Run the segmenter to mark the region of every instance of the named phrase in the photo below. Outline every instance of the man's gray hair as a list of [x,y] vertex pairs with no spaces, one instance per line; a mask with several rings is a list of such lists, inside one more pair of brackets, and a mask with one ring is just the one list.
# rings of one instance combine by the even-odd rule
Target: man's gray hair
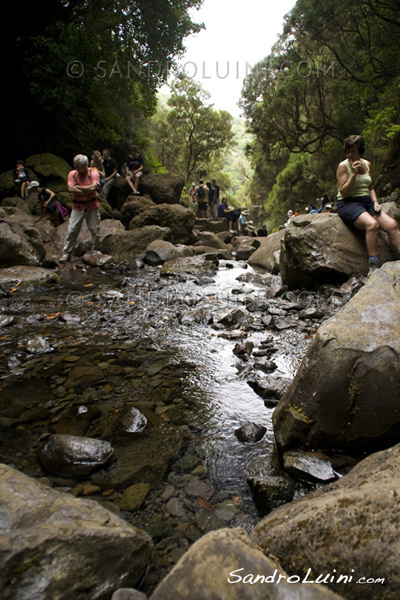
[[82,154],[79,154],[75,156],[73,160],[74,165],[85,166],[89,164],[89,162],[88,157]]

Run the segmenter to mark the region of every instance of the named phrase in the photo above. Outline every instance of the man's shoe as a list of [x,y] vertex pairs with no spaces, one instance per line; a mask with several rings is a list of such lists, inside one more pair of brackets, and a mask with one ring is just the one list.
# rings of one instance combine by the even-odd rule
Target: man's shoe
[[65,263],[69,261],[70,261],[70,255],[68,254],[63,254],[61,258],[59,260],[60,263]]

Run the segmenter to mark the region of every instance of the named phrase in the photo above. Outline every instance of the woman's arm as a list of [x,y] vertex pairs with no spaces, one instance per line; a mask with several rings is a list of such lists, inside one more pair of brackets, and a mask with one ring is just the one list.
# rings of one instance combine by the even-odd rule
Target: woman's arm
[[377,213],[381,212],[381,207],[378,201],[376,193],[373,185],[371,163],[367,161],[369,169],[369,173],[371,177],[371,183],[369,187],[371,200],[374,204],[374,208]]
[[350,177],[348,175],[348,171],[346,166],[344,163],[340,163],[337,170],[337,177],[338,187],[341,194],[344,198],[351,197],[357,172],[354,170],[354,166],[352,164],[352,173]]

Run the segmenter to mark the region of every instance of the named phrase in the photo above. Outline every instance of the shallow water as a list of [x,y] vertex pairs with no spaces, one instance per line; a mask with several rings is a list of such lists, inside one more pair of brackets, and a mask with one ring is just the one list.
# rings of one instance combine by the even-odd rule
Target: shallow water
[[[269,329],[261,323],[262,310],[251,313],[252,323],[229,328],[218,324],[219,318],[254,301],[265,305],[266,283],[255,270],[239,262],[220,263],[218,271],[197,276],[160,277],[159,269],[149,267],[129,273],[112,273],[86,268],[78,261],[61,268],[61,284],[48,289],[22,291],[19,287],[8,297],[1,300],[0,327],[0,384],[4,401],[0,402],[0,426],[6,433],[0,446],[0,460],[66,491],[74,491],[78,482],[57,479],[43,472],[35,456],[42,440],[48,433],[65,432],[96,437],[103,430],[88,416],[100,409],[103,421],[131,404],[132,393],[150,406],[151,410],[172,408],[170,425],[188,430],[190,434],[178,459],[196,456],[204,468],[203,474],[214,491],[210,507],[214,507],[225,500],[234,501],[239,509],[225,525],[239,525],[248,530],[260,519],[246,480],[247,476],[274,472],[274,443],[271,417],[273,412],[246,382],[255,374],[252,360],[236,357],[233,351],[237,343],[251,341],[257,349],[264,341],[275,347],[272,359],[277,366],[273,376],[293,377],[311,339],[312,323],[280,332]],[[199,507],[184,495],[184,484],[193,477],[193,465],[184,472],[176,470],[174,461],[159,487],[155,486],[142,508],[131,515],[121,514],[136,525],[145,527],[159,518],[161,487],[172,482],[183,504],[195,514]],[[71,367],[76,364],[101,365],[103,369],[123,364],[103,381],[93,381],[90,386],[67,388]],[[240,443],[233,432],[248,421],[265,426],[268,433],[257,443]],[[169,389],[157,381],[157,372],[149,374],[152,361],[171,364],[163,375],[180,380],[179,391],[172,396],[175,406],[169,403]],[[146,372],[136,369],[133,380],[130,365],[141,347],[129,346],[141,341],[144,345]],[[267,299],[269,307],[279,309],[282,299]],[[117,506],[121,493],[117,491],[108,500]],[[237,277],[255,275],[256,281],[240,281]]]

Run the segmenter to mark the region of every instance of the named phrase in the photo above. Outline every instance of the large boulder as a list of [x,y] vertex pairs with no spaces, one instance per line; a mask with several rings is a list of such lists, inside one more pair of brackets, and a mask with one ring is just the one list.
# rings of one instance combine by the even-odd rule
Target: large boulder
[[4,209],[7,215],[1,219],[0,226],[0,259],[2,267],[9,267],[19,265],[24,265],[37,266],[45,256],[45,248],[40,233],[36,227],[36,223],[34,219],[19,209]]
[[160,227],[166,227],[170,229],[172,233],[172,242],[176,244],[186,244],[190,243],[192,235],[192,231],[195,220],[193,212],[186,208],[177,204],[160,204],[141,213],[132,219],[129,225],[130,230],[141,228],[145,226],[156,225]]
[[159,585],[150,600],[227,600],[288,600],[340,600],[340,598],[325,587],[303,583],[298,579],[289,577],[272,558],[265,556],[251,541],[243,530],[236,528],[210,532],[197,541],[180,560],[170,573]]
[[381,599],[398,600],[400,593],[400,578],[398,566],[400,558],[398,527],[400,508],[397,501],[397,490],[400,483],[400,445],[372,455],[361,462],[339,481],[332,483],[301,499],[278,508],[256,525],[250,535],[254,543],[267,554],[274,556],[289,574],[296,574],[311,581],[319,581],[326,584],[330,589],[349,600]]
[[228,245],[221,240],[215,233],[207,231],[200,231],[196,233],[196,238],[197,240],[194,245],[197,246],[205,246],[218,249],[229,250]]
[[171,241],[171,230],[167,227],[161,227],[157,225],[148,225],[141,228],[128,231],[122,231],[115,235],[109,236],[102,240],[101,247],[103,253],[111,255],[120,261],[125,260],[129,262],[145,252],[146,248],[152,241],[159,240]]
[[155,240],[148,245],[145,252],[145,262],[151,266],[155,266],[160,265],[171,260],[180,256],[182,256],[182,252],[175,246],[169,242],[161,240]]
[[388,447],[400,441],[400,303],[400,261],[386,264],[372,275],[365,286],[335,315],[321,325],[301,364],[294,380],[274,412],[273,421],[276,442],[280,453],[301,446],[348,451],[371,451]]
[[56,192],[66,190],[67,186],[68,173],[73,167],[71,166],[62,158],[49,153],[43,153],[30,156],[26,160],[26,166],[31,169],[35,173],[35,177],[41,185],[48,187]]
[[135,217],[141,213],[150,209],[154,208],[156,205],[151,199],[148,195],[144,196],[129,196],[122,206],[120,211],[121,215],[121,220],[125,227],[128,227],[131,220]]
[[60,600],[70,600],[75,597],[90,600],[109,598],[118,587],[135,587],[140,581],[150,561],[152,546],[151,539],[143,532],[134,528],[93,501],[78,499],[69,494],[57,492],[5,465],[0,465],[0,567],[2,574],[0,581],[0,595],[3,600],[43,598],[56,598]]
[[[368,256],[365,243],[365,234],[347,227],[337,214],[327,213],[320,214],[302,215],[291,220],[281,244],[280,265],[282,281],[291,288],[310,287],[326,283],[342,283],[354,275],[368,275]],[[385,233],[380,232],[379,257],[382,263],[394,258]]]
[[248,260],[248,263],[252,266],[261,267],[275,274],[279,272],[280,268],[280,261],[281,241],[285,234],[285,230],[281,230],[264,238],[258,238],[261,242],[261,244],[257,250],[251,256]]
[[140,185],[139,189],[142,194],[148,194],[155,204],[172,204],[179,203],[183,187],[184,187],[185,181],[183,176],[177,174],[155,173],[150,173],[142,177],[140,181]]

